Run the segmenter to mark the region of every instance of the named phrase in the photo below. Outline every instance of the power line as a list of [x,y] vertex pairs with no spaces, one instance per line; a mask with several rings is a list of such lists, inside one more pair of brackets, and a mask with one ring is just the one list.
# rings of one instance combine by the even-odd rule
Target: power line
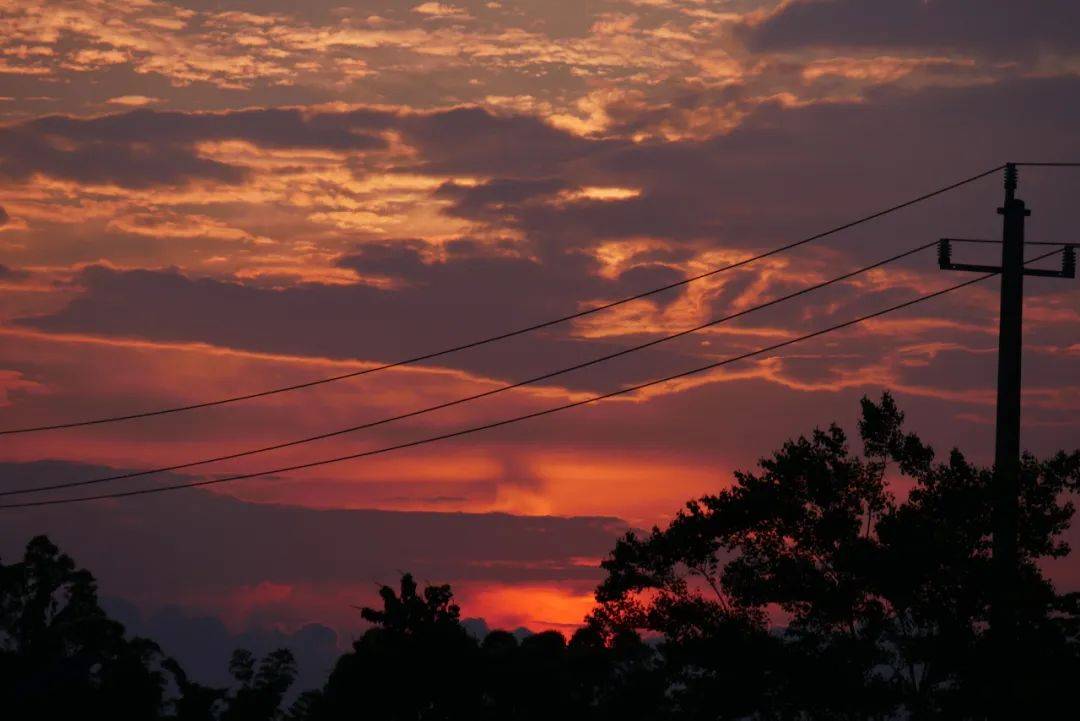
[[1004,164],[903,202],[808,237],[736,262],[646,291],[557,318],[467,343],[397,361],[339,375],[247,394],[163,409],[86,420],[1,430],[0,435],[9,435],[74,428],[164,415],[233,403],[311,387],[413,364],[510,338],[583,317],[695,282],[714,275],[744,266],[840,232],[919,203],[958,188],[1004,169]]
[[[772,345],[666,377],[627,387],[618,390],[535,412],[439,435],[343,456],[249,473],[156,487],[69,498],[24,502],[0,505],[0,510],[57,505],[152,494],[188,488],[200,487],[311,468],[374,456],[484,431],[544,416],[655,386],[770,352],[909,307],[955,291],[998,275],[995,271],[969,280],[863,316]],[[1061,253],[1060,248],[1025,262],[1034,262]]]
[[263,447],[210,458],[150,469],[73,482],[28,488],[23,488],[0,491],[0,497],[86,486],[177,470],[269,452],[355,432],[422,415],[526,386],[623,356],[721,324],[835,284],[897,261],[937,245],[932,241],[882,260],[771,300],[684,330],[561,369],[478,393],[424,408],[362,424]]

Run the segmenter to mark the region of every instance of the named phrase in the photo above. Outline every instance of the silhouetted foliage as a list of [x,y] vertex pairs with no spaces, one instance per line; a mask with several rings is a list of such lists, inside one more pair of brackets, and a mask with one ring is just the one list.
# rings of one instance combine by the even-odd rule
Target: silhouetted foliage
[[296,664],[292,652],[287,649],[279,649],[268,654],[256,665],[256,659],[250,651],[239,649],[234,652],[229,664],[230,671],[239,684],[220,717],[221,721],[272,721],[283,716],[280,707],[285,695],[296,677]]
[[313,721],[362,718],[404,720],[455,719],[603,719],[625,718],[620,711],[636,703],[640,712],[635,718],[654,718],[646,710],[657,707],[665,692],[650,668],[654,653],[633,631],[620,636],[617,643],[609,644],[592,628],[579,629],[568,642],[558,631],[540,632],[521,641],[506,631],[492,631],[481,642],[468,634],[459,622],[459,612],[448,586],[427,586],[421,594],[408,573],[401,580],[399,593],[385,586],[380,591],[383,609],[362,608],[362,617],[375,624],[338,663],[321,694],[310,694],[302,700],[303,712]]
[[171,658],[164,660],[163,667],[171,673],[180,695],[174,702],[176,721],[215,721],[224,707],[227,690],[204,686],[190,680],[178,662]]
[[[126,638],[123,625],[107,617],[99,604],[95,579],[42,535],[29,541],[22,561],[0,567],[0,708],[4,719],[104,718],[113,721],[169,719],[180,721],[271,721],[282,717],[279,707],[296,674],[292,653],[284,649],[271,653],[256,666],[254,658],[246,651],[236,651],[229,666],[240,685],[234,694],[192,682],[176,660],[164,656],[155,642],[141,638]],[[169,698],[170,679],[178,695]]]
[[466,709],[475,694],[476,679],[473,675],[476,645],[459,623],[459,608],[451,603],[452,595],[448,586],[428,586],[420,595],[411,574],[401,578],[400,595],[387,586],[379,590],[384,609],[363,608],[361,612],[364,619],[374,624],[354,645],[354,650],[340,659],[330,676],[322,698],[316,706],[316,718],[332,719],[362,716],[390,719],[431,719],[456,717]]
[[[689,503],[665,529],[654,528],[645,538],[627,533],[603,565],[608,575],[598,590],[592,624],[608,634],[629,628],[661,634],[664,666],[680,712],[690,717],[738,718],[754,710],[760,717],[861,718],[977,718],[983,714],[989,580],[990,542],[989,471],[972,466],[956,449],[940,464],[931,449],[903,429],[903,416],[887,393],[878,404],[864,398],[859,428],[865,454],[852,455],[845,434],[836,426],[787,443],[755,472],[737,472],[732,487]],[[1018,687],[1034,717],[1046,712],[1078,671],[1077,598],[1058,594],[1039,569],[1039,561],[1069,552],[1061,537],[1075,510],[1063,497],[1080,479],[1080,454],[1060,454],[1045,462],[1024,456],[1021,498],[1025,661]],[[786,626],[781,633],[769,633],[769,616]],[[890,488],[911,487],[902,501]]]
[[158,665],[161,653],[154,643],[143,638],[125,639],[123,626],[107,617],[98,604],[96,582],[89,572],[80,569],[44,536],[31,539],[21,562],[0,566],[0,696],[3,700],[5,719],[40,718],[108,717],[114,719],[150,719],[160,715],[163,703],[165,678]]
[[[170,718],[180,721],[467,721],[578,719],[585,721],[883,719],[976,719],[986,715],[986,653],[990,579],[990,471],[973,465],[956,449],[941,461],[918,437],[903,430],[903,415],[887,393],[877,403],[864,398],[859,426],[862,454],[852,453],[845,433],[835,425],[786,443],[754,471],[736,473],[731,487],[688,503],[664,529],[625,534],[602,565],[607,575],[596,591],[597,608],[569,640],[554,630],[519,638],[498,629],[479,641],[464,629],[449,585],[420,587],[405,573],[398,588],[380,587],[381,608],[360,609],[371,626],[338,661],[323,688],[299,694],[286,713],[281,709],[298,670],[291,652],[282,648],[259,659],[241,648],[228,661],[234,688],[210,688],[196,683],[150,640],[130,638],[98,606],[94,579],[44,538],[32,539],[22,562],[0,567],[0,690],[5,718],[63,718],[84,715],[120,720]],[[1016,689],[1031,718],[1056,718],[1080,669],[1080,594],[1059,594],[1039,565],[1071,551],[1062,539],[1075,511],[1067,496],[1080,486],[1080,451],[1042,460],[1022,458],[1020,620]]]

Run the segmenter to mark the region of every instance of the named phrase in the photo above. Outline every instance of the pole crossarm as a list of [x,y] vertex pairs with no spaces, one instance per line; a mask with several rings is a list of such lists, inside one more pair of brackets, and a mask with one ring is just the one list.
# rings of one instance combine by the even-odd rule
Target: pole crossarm
[[[943,238],[938,241],[938,263],[941,270],[972,272],[981,273],[1002,273],[1002,266],[978,264],[956,263],[952,262],[952,242],[1002,243],[1000,241]],[[1045,243],[1024,243],[1030,245],[1062,245],[1064,249],[1060,270],[1022,268],[1023,275],[1030,276],[1072,279],[1076,277],[1076,246],[1069,244]]]
[[[990,244],[1001,245],[1003,241],[999,239],[965,238],[941,238],[940,241],[947,241],[951,243]],[[1025,240],[1025,246],[1041,246],[1066,247],[1078,245],[1077,243],[1063,242],[1037,241],[1033,241]]]

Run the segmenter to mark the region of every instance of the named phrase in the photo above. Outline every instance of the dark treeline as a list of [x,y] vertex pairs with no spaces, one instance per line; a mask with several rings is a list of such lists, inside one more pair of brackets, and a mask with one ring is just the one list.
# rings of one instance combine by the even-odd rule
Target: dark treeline
[[[737,473],[729,489],[688,503],[666,528],[620,538],[604,565],[595,611],[569,639],[553,631],[520,639],[501,630],[477,640],[463,628],[449,585],[420,588],[409,575],[381,591],[381,607],[361,610],[371,627],[337,663],[323,686],[284,703],[297,673],[293,656],[284,648],[259,659],[239,649],[228,662],[235,683],[228,689],[198,685],[150,639],[131,638],[99,608],[94,578],[43,537],[32,539],[21,562],[0,566],[0,706],[4,718],[174,719],[178,721],[552,719],[977,719],[985,716],[990,695],[986,652],[990,561],[989,471],[970,464],[958,450],[941,459],[903,426],[903,416],[887,393],[878,403],[863,399],[859,431],[863,453],[855,454],[837,426],[788,442],[752,472]],[[1023,460],[1021,510],[1020,637],[1012,683],[1028,718],[1065,718],[1080,671],[1080,594],[1058,592],[1039,566],[1071,552],[1062,538],[1075,512],[1069,497],[1080,488],[1080,452]]]

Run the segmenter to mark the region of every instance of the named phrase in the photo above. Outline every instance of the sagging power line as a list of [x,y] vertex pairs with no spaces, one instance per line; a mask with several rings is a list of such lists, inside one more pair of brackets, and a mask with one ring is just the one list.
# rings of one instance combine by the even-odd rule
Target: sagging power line
[[485,391],[409,412],[349,427],[258,448],[162,467],[118,474],[86,480],[34,487],[0,490],[0,497],[86,486],[179,470],[270,452],[356,432],[423,415],[527,386],[637,352],[731,321],[850,279],[921,252],[937,244],[932,241],[868,265],[793,292],[687,329],[567,367]]
[[[464,436],[545,416],[656,386],[768,353],[922,303],[994,277],[997,273],[991,272],[958,284],[837,324],[800,336],[752,351],[668,376],[534,412],[456,431],[362,452],[266,470],[154,487],[76,497],[0,504],[0,510],[48,506],[145,495],[184,489],[201,487],[329,465],[388,453]],[[1033,262],[1062,253],[1062,248],[1028,260]]]
[[308,388],[418,363],[522,335],[600,312],[717,275],[799,247],[882,217],[956,189],[993,174],[1006,167],[1002,164],[988,170],[854,220],[748,258],[633,295],[556,318],[459,345],[396,361],[316,380],[240,395],[185,405],[121,415],[0,430],[0,436],[76,428],[159,416],[224,405]]

